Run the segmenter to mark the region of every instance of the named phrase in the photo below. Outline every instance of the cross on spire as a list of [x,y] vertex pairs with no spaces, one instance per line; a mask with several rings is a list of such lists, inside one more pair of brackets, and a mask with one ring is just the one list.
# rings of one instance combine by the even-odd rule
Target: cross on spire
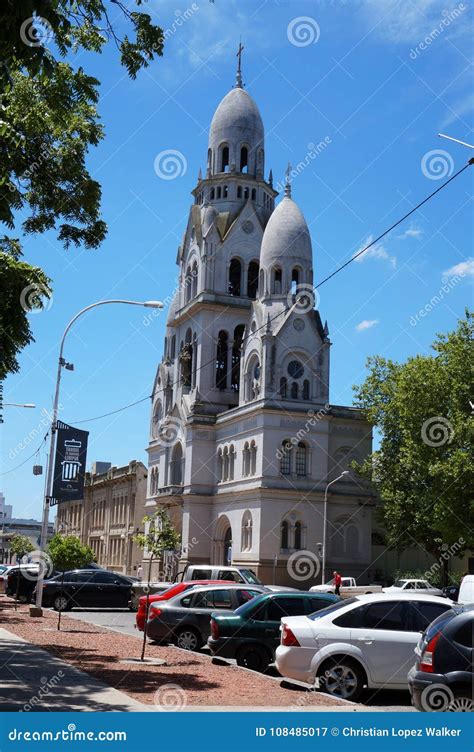
[[285,187],[284,196],[287,197],[291,198],[291,184],[290,179],[292,167],[290,162],[289,161],[287,167],[286,172],[286,176]]
[[239,45],[236,57],[238,58],[237,70],[236,81],[236,88],[242,88],[243,84],[242,85],[241,63],[241,59],[244,48],[242,44],[240,38]]

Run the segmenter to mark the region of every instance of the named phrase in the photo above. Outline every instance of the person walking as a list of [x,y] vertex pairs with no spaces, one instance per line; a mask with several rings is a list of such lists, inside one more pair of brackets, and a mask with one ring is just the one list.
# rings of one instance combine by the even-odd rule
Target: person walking
[[340,589],[342,581],[342,577],[337,571],[333,571],[333,579],[334,591],[337,596],[340,596]]
[[143,569],[141,565],[138,565],[137,572],[137,576],[140,581],[142,581]]

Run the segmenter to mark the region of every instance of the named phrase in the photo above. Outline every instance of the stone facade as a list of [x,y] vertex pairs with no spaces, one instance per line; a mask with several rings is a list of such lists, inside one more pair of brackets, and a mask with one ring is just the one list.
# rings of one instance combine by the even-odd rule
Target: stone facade
[[[236,85],[222,100],[212,119],[205,177],[199,176],[183,240],[178,249],[179,285],[168,314],[163,356],[154,383],[149,445],[147,508],[165,505],[182,533],[181,565],[205,562],[251,566],[266,583],[295,584],[291,555],[298,551],[308,552],[314,576],[301,583],[304,588],[318,580],[316,559],[323,539],[323,502],[326,486],[355,460],[363,460],[372,450],[372,430],[357,409],[330,404],[330,342],[328,325],[322,323],[313,286],[312,244],[306,221],[292,197],[289,182],[276,208],[271,174],[264,178],[265,152],[263,124],[256,104],[243,88],[239,76]],[[328,519],[327,572],[339,567],[345,574],[370,580],[373,496],[369,488],[352,474],[330,487]]]

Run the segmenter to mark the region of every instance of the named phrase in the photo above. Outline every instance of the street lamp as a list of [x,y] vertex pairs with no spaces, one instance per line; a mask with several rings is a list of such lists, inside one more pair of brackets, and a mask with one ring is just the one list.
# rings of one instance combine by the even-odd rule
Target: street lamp
[[[64,331],[60,344],[55,393],[51,421],[50,431],[51,435],[43,508],[42,524],[40,542],[40,550],[44,551],[47,540],[49,513],[49,502],[52,492],[53,469],[54,463],[54,444],[58,412],[60,383],[61,379],[61,369],[73,370],[73,364],[65,361],[63,354],[65,339],[72,326],[79,317],[93,308],[108,304],[123,304],[162,309],[165,305],[160,301],[147,301],[143,302],[126,300],[114,300],[99,301],[88,306],[79,311],[70,321]],[[36,615],[41,615],[43,582],[44,576],[43,568],[40,566],[36,592]]]
[[26,403],[22,404],[18,403],[13,403],[5,402],[4,401],[3,406],[13,406],[23,408],[36,408],[36,405],[32,403]]
[[323,518],[323,527],[322,560],[322,577],[321,584],[325,584],[326,555],[327,526],[327,503],[328,491],[329,487],[344,477],[349,476],[349,471],[345,470],[336,478],[327,484],[325,491],[324,497]]

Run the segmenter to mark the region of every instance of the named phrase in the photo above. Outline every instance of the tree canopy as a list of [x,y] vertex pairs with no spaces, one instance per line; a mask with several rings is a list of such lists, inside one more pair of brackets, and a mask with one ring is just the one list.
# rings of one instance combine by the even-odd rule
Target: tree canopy
[[59,571],[65,571],[78,568],[85,567],[94,561],[94,554],[92,550],[89,546],[82,544],[80,540],[75,536],[63,536],[59,534],[55,534],[48,545],[47,552],[51,558],[54,568]]

